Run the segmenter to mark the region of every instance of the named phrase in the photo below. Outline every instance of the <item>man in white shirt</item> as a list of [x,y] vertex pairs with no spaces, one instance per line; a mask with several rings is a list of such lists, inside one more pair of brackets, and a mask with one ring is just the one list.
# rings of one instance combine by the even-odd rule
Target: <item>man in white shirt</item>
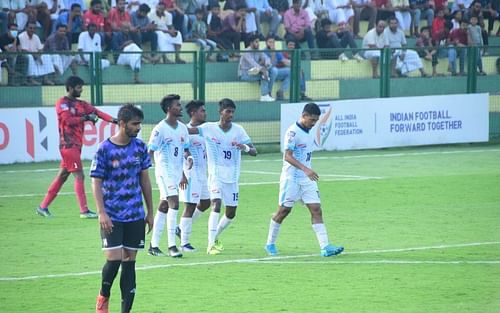
[[372,78],[379,78],[378,71],[378,67],[379,59],[381,54],[380,49],[384,48],[389,46],[389,43],[385,35],[384,31],[386,24],[384,20],[379,20],[375,28],[372,29],[366,33],[363,39],[362,46],[363,49],[375,49],[373,50],[368,50],[364,51],[364,58],[370,60],[372,67]]
[[[242,150],[252,156],[256,156],[257,152],[244,128],[232,121],[236,108],[235,104],[231,99],[225,98],[219,102],[219,108],[220,120],[216,122],[205,123],[197,127],[189,129],[190,134],[200,134],[205,140],[207,152],[208,170],[209,177],[208,182],[209,189],[212,202],[212,211],[210,214],[208,224],[208,241],[207,254],[214,255],[221,253],[223,248],[218,239],[219,235],[228,227],[235,217],[238,204],[239,190],[239,181]],[[222,201],[225,205],[225,215],[219,220],[220,211]]]
[[187,169],[191,169],[193,162],[193,158],[190,154],[189,150],[190,142],[187,128],[183,123],[179,123],[178,120],[182,115],[182,108],[179,95],[170,94],[164,97],[160,103],[162,110],[166,113],[166,118],[156,125],[151,134],[148,145],[148,149],[151,156],[155,163],[155,174],[156,180],[160,193],[160,203],[155,217],[150,246],[148,253],[154,256],[164,256],[163,252],[159,249],[159,243],[166,221],[167,225],[168,245],[169,255],[172,257],[182,257],[182,253],[177,249],[175,234],[177,226],[177,217],[179,205],[179,187],[182,189],[186,188],[187,180],[183,173],[183,161],[188,159],[189,163]]
[[[183,40],[182,37],[181,32],[175,29],[172,24],[173,21],[172,14],[165,10],[165,5],[163,2],[159,2],[156,6],[156,10],[152,10],[148,15],[148,17],[152,24],[156,25],[156,30],[158,45],[158,51],[165,52],[171,52],[175,51],[175,63],[185,63],[185,61],[180,58],[179,52],[181,48]],[[164,58],[164,63],[172,63],[165,55]]]
[[285,133],[284,141],[285,151],[283,159],[283,165],[280,180],[279,205],[278,209],[271,219],[270,224],[267,242],[265,248],[266,252],[272,256],[279,254],[275,244],[278,236],[281,224],[291,211],[295,201],[302,200],[309,210],[311,215],[312,227],[315,233],[320,246],[320,254],[326,257],[340,254],[344,249],[344,247],[332,245],[329,240],[326,228],[323,221],[319,190],[317,184],[319,177],[317,173],[313,170],[311,164],[312,154],[315,147],[314,138],[314,134],[311,130],[320,118],[321,111],[318,105],[314,103],[308,103],[304,107],[302,114],[298,122],[291,125]]
[[[97,26],[91,22],[88,26],[88,31],[83,31],[85,32],[80,33],[78,41],[78,50],[80,53],[80,60],[83,64],[88,65],[91,55],[93,56],[95,52],[102,52],[101,44],[102,40],[100,36],[97,32]],[[104,69],[110,66],[110,62],[105,59],[101,59],[101,68]]]

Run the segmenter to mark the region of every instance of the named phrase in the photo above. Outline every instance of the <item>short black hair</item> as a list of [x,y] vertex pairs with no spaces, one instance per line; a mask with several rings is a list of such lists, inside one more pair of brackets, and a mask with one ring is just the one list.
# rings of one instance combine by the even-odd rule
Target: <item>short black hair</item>
[[328,25],[332,25],[332,23],[329,18],[325,18],[321,20],[321,27],[324,27]]
[[234,101],[228,98],[224,98],[219,101],[219,111],[221,111],[227,108],[231,108],[236,109],[236,105],[235,105]]
[[146,3],[141,3],[138,9],[138,10],[145,13],[149,13],[151,9]]
[[257,34],[253,33],[251,34],[249,34],[247,38],[247,42],[248,44],[256,40],[257,39],[259,39],[259,36]]
[[200,100],[192,100],[186,104],[185,107],[186,110],[189,116],[191,117],[193,113],[199,109],[201,107],[205,105],[204,101]]
[[312,103],[308,103],[304,106],[302,114],[303,113],[305,113],[311,115],[321,115],[321,111],[319,107],[316,103],[310,102]]
[[65,83],[66,91],[69,91],[69,88],[74,88],[77,86],[82,86],[84,85],[84,81],[78,76],[72,76],[68,77]]
[[60,29],[58,28],[63,28],[67,29],[67,25],[63,23],[58,23],[56,26],[56,30]]
[[144,115],[142,110],[138,107],[132,104],[129,103],[124,105],[119,109],[117,117],[118,121],[122,121],[126,123],[130,121],[135,118],[139,118],[140,120],[144,120]]
[[100,0],[91,0],[90,5],[92,7],[97,4],[102,4],[102,1]]
[[162,99],[160,105],[165,114],[167,114],[168,110],[172,104],[175,100],[180,100],[180,96],[176,94],[169,94]]
[[70,8],[71,11],[75,8],[77,7],[81,9],[81,5],[78,3],[73,3]]

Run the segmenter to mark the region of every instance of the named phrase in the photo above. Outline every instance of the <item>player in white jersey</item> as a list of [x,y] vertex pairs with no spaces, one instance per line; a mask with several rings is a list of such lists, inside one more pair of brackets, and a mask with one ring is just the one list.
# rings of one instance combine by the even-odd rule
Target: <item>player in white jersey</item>
[[319,191],[317,186],[318,174],[312,169],[311,164],[312,154],[315,145],[314,140],[314,135],[310,131],[319,119],[321,111],[317,104],[313,103],[309,103],[305,105],[299,121],[290,126],[287,130],[284,139],[284,144],[285,150],[280,181],[279,203],[278,210],[271,219],[270,224],[268,237],[265,249],[269,255],[275,255],[278,253],[275,243],[283,220],[287,217],[296,201],[302,200],[309,210],[311,214],[312,226],[318,240],[321,250],[321,256],[331,256],[339,254],[343,251],[343,247],[330,244],[326,228],[323,222]]
[[151,156],[155,163],[155,174],[156,180],[160,193],[160,203],[155,218],[150,246],[148,253],[154,256],[164,256],[163,252],[159,249],[159,242],[165,226],[165,221],[167,224],[167,234],[169,255],[173,257],[182,257],[182,253],[178,249],[176,245],[175,231],[177,226],[177,218],[179,203],[179,187],[184,188],[187,182],[186,178],[183,173],[183,164],[184,160],[188,161],[191,167],[193,163],[193,159],[189,151],[189,136],[187,128],[183,123],[179,123],[178,120],[182,115],[182,108],[179,95],[167,95],[162,100],[160,104],[162,109],[166,114],[166,118],[156,125],[152,132],[148,145],[148,149]]
[[[190,135],[190,145],[189,149],[194,161],[193,166],[189,171],[187,161],[184,162],[184,173],[187,179],[187,187],[180,191],[179,199],[186,204],[179,224],[178,231],[181,242],[181,250],[187,252],[192,252],[196,249],[191,245],[189,240],[192,228],[192,223],[205,211],[210,207],[210,195],[208,189],[207,174],[206,151],[205,141],[203,137],[199,135]],[[184,107],[191,119],[187,126],[188,128],[197,127],[206,122],[206,109],[203,101],[197,100],[192,100]]]
[[[208,242],[207,253],[212,255],[218,254],[224,249],[218,240],[218,236],[226,229],[233,220],[235,216],[238,203],[240,167],[241,159],[241,150],[252,156],[256,156],[257,152],[245,130],[239,125],[232,122],[236,106],[232,100],[226,98],[219,101],[219,107],[220,121],[211,123],[205,123],[196,128],[189,128],[190,135],[199,133],[205,140],[207,152],[208,172],[209,176],[208,181],[210,196],[212,203],[212,211],[210,214],[208,224]],[[220,210],[222,201],[225,206],[225,215],[219,220]]]

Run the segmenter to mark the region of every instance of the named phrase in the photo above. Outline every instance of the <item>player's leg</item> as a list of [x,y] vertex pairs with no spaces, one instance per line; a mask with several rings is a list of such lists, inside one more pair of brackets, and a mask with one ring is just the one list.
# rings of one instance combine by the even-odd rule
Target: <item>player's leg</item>
[[72,172],[74,179],[74,190],[79,204],[80,214],[80,218],[86,219],[90,219],[97,218],[97,214],[89,210],[85,191],[84,178],[84,174],[82,170]]
[[154,256],[166,256],[159,248],[160,239],[165,227],[168,209],[168,204],[167,200],[163,198],[162,193],[162,189],[160,189],[160,196],[161,200],[160,200],[154,220],[153,228],[151,238],[150,246],[148,250],[148,254]]
[[122,299],[121,312],[124,313],[129,313],[131,310],[135,296],[136,286],[136,274],[135,267],[137,251],[144,249],[145,231],[145,221],[141,219],[137,221],[128,223],[124,223],[124,228],[123,253],[121,267],[120,286]]
[[193,216],[200,199],[201,186],[195,176],[188,179],[188,184],[186,188],[180,191],[179,196],[179,200],[185,204],[184,209],[179,225],[176,230],[176,235],[180,237],[181,245],[181,250],[188,252],[194,252],[195,248],[190,244],[189,240],[192,229]]
[[[218,224],[217,229],[215,236],[215,242],[217,243],[219,235],[232,223],[236,215],[236,211],[238,204],[239,191],[239,187],[238,183],[221,183],[222,189],[222,198],[225,205],[225,213],[220,220]],[[220,242],[219,245],[221,247]]]
[[48,207],[53,201],[56,197],[61,188],[68,178],[70,173],[63,166],[63,160],[61,163],[61,167],[49,187],[47,193],[37,209],[36,210],[37,214],[46,217],[50,217],[51,213],[49,212]]
[[220,212],[222,201],[222,188],[217,180],[211,177],[209,179],[209,185],[210,197],[212,204],[212,210],[210,213],[208,220],[208,239],[207,254],[217,254],[221,252],[214,248],[216,238],[217,228],[219,221]]
[[[176,237],[177,219],[179,204],[179,199],[178,194],[174,194],[174,189],[172,190],[167,198],[169,208],[167,214],[167,235],[169,255],[172,257],[182,257],[182,253],[178,249],[176,243]],[[175,193],[178,193],[176,188]]]
[[101,230],[102,247],[106,260],[102,270],[101,288],[97,297],[96,310],[97,313],[108,313],[108,305],[112,286],[119,269],[122,262],[123,234],[124,230],[123,223],[113,222],[113,232],[107,233]]

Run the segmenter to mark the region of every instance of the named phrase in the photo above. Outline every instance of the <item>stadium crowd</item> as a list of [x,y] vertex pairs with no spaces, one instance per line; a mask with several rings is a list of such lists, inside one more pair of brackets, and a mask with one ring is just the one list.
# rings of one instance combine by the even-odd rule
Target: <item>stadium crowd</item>
[[[464,75],[465,46],[488,46],[488,36],[495,35],[500,36],[500,25],[494,33],[494,24],[500,17],[500,0],[456,0],[449,6],[447,0],[228,0],[221,2],[214,0],[93,0],[88,3],[82,0],[2,0],[0,15],[0,50],[10,52],[27,51],[34,54],[2,55],[0,63],[9,70],[9,85],[53,85],[69,67],[76,75],[77,64],[88,64],[90,53],[102,51],[110,55],[101,64],[104,69],[112,63],[129,66],[134,72],[134,81],[140,83],[138,75],[142,63],[185,63],[179,52],[184,42],[193,42],[209,51],[207,60],[221,62],[240,59],[240,42],[251,49],[250,44],[255,38],[281,40],[287,42],[282,47],[306,45],[310,48],[335,48],[337,52],[310,53],[312,58],[348,60],[351,56],[358,61],[369,59],[373,66],[373,77],[377,77],[377,50],[342,53],[343,48],[358,49],[355,39],[360,39],[360,20],[368,20],[368,27],[361,49],[395,48],[393,59],[393,75],[404,75],[418,68],[425,77],[420,58],[428,59],[433,65],[433,75],[439,75],[434,69],[439,57],[448,59],[450,72],[454,75]],[[262,63],[271,72],[271,68],[287,67],[282,63],[272,63],[270,55],[266,54]],[[416,52],[406,49],[406,37],[416,37]],[[82,53],[76,57],[63,53],[71,51],[74,43]],[[484,74],[479,56],[478,73]],[[421,18],[427,20],[427,26],[420,27]],[[176,55],[174,60],[169,59],[166,53]],[[262,101],[274,101],[270,95]],[[459,71],[455,70],[458,58]],[[484,47],[481,54],[488,53]],[[267,24],[266,32],[262,24]],[[284,91],[280,90],[279,99]]]

